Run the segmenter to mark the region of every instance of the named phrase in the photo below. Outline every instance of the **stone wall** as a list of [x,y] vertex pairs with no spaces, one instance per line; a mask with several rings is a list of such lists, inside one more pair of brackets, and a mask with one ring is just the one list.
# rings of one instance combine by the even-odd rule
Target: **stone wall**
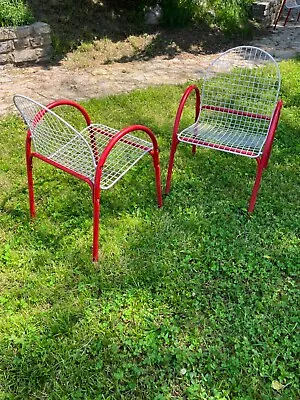
[[258,21],[261,25],[266,27],[271,26],[274,22],[278,12],[281,4],[281,0],[266,0],[264,1],[255,1],[252,5],[252,15],[254,19]]
[[51,44],[50,27],[47,23],[40,22],[33,23],[35,24],[17,27],[0,28],[0,64],[14,64],[16,65],[31,62],[40,62],[48,60],[51,54]]

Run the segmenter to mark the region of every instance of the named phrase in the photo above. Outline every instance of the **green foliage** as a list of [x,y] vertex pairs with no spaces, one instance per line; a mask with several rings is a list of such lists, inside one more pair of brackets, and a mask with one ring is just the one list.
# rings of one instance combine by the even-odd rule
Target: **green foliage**
[[211,0],[206,3],[208,3],[207,10],[209,14],[211,22],[221,29],[221,30],[230,35],[235,34],[240,31],[247,31],[248,27],[248,23],[250,6],[253,1],[251,0],[231,0],[227,1],[217,0]]
[[109,0],[105,2],[112,8],[122,10],[128,10],[133,11],[140,10],[146,7],[156,6],[155,5],[159,2],[156,0]]
[[182,26],[194,23],[195,24],[204,24],[213,26],[219,28],[227,34],[232,35],[238,32],[246,32],[249,28],[249,11],[252,0],[231,0],[227,1],[219,0],[209,0],[205,1],[191,0],[162,0],[161,3],[164,13],[164,22],[166,25],[177,26]]
[[199,16],[201,16],[202,6],[197,4],[197,2],[188,0],[162,0],[161,4],[163,11],[163,21],[165,25],[175,27],[189,25],[196,21]]
[[[283,80],[282,92],[285,103],[269,166],[264,174],[255,212],[250,217],[245,210],[255,175],[254,160],[203,149],[192,155],[190,146],[178,145],[171,194],[165,198],[162,210],[156,207],[153,171],[150,158],[145,158],[111,190],[103,191],[101,212],[100,263],[91,264],[91,199],[89,187],[71,176],[37,160],[34,165],[37,218],[32,223],[29,217],[24,156],[25,129],[22,121],[14,116],[1,119],[0,196],[0,399],[134,399],[243,400],[266,399],[295,400],[299,398],[297,329],[299,292],[297,286],[299,258],[299,153],[299,102],[300,83],[299,60],[282,62]],[[147,125],[156,133],[161,150],[162,177],[165,181],[173,121],[183,86],[164,86],[85,102],[92,119],[118,128],[137,122]],[[184,125],[192,121],[195,107],[191,101],[184,114]]]
[[29,24],[33,22],[33,17],[31,12],[29,8],[26,3],[22,0],[0,0],[0,27],[18,26],[23,25]]

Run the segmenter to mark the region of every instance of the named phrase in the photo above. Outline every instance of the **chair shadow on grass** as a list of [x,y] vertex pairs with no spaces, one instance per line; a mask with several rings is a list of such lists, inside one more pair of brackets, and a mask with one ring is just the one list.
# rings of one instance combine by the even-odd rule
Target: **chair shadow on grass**
[[[261,271],[270,269],[271,261],[262,259],[253,273],[253,252],[258,247],[257,236],[269,234],[268,217],[261,222],[262,212],[258,218],[240,214],[237,207],[230,207],[236,199],[221,199],[217,192],[215,199],[209,193],[213,183],[200,181],[195,191],[185,181],[174,182],[174,188],[161,211],[156,209],[154,185],[147,185],[145,180],[139,184],[138,177],[146,171],[146,165],[127,175],[119,190],[103,196],[103,223],[105,233],[113,236],[103,242],[103,251],[98,267],[87,261],[91,254],[81,242],[64,256],[67,266],[60,281],[52,286],[41,286],[40,300],[32,293],[33,285],[12,289],[12,296],[25,298],[33,312],[30,321],[25,318],[23,324],[31,327],[23,337],[12,336],[1,365],[5,366],[7,388],[13,388],[14,394],[24,398],[36,397],[55,392],[55,382],[66,390],[73,387],[95,394],[104,388],[97,388],[97,377],[110,382],[112,394],[119,389],[115,371],[124,368],[124,381],[134,376],[137,382],[150,375],[155,382],[162,370],[178,368],[177,357],[185,357],[190,345],[184,343],[172,357],[173,347],[190,332],[197,331],[199,336],[208,324],[216,323],[213,338],[204,336],[200,351],[203,362],[212,355],[217,363],[210,340],[221,339],[231,352],[232,325],[230,318],[243,324],[243,335],[251,335],[256,322],[256,304],[251,297],[260,296],[258,291],[266,286],[271,293],[276,292],[279,284]],[[83,218],[90,220],[89,199],[85,200],[85,192],[90,189],[79,181],[66,191],[67,198],[79,191],[81,211],[72,199],[72,207],[61,206],[55,217],[62,228],[62,236],[72,233],[65,224],[72,212],[83,214]],[[210,167],[205,153],[197,156],[199,167],[194,162],[185,175],[209,174]],[[211,152],[219,186],[224,176],[224,164],[228,157],[217,157]],[[113,238],[115,227],[132,219],[134,224],[123,229],[124,238]],[[40,273],[51,265],[43,258],[35,259],[36,271]],[[142,375],[127,366],[129,361],[143,369]],[[60,175],[61,184],[72,185],[73,178],[67,179]],[[223,308],[225,314],[218,316],[220,324],[214,321],[214,315]],[[142,361],[153,356],[153,368]],[[118,245],[120,254],[106,254]],[[286,250],[279,249],[275,251],[279,260]],[[272,230],[283,229],[284,221]],[[59,197],[59,188],[50,195]],[[139,328],[144,332],[141,336],[135,334]],[[129,193],[132,185],[139,191]],[[31,240],[44,240],[38,235]],[[239,304],[243,293],[245,303]],[[115,219],[115,210],[121,215]],[[245,320],[254,320],[245,326]],[[139,211],[134,207],[141,202]],[[234,265],[240,261],[240,268]],[[265,340],[256,337],[261,343]]]
[[[156,382],[163,371],[180,386],[176,377],[179,361],[190,355],[192,366],[206,368],[211,359],[220,366],[224,378],[233,374],[223,358],[214,353],[215,343],[223,342],[223,354],[236,353],[236,345],[242,336],[233,329],[239,323],[245,336],[253,338],[267,350],[266,340],[255,333],[262,321],[256,317],[260,298],[265,312],[277,306],[273,299],[281,282],[269,272],[276,271],[276,263],[285,263],[287,248],[275,248],[272,239],[276,232],[288,229],[292,218],[282,219],[282,214],[265,213],[266,207],[278,195],[273,192],[271,201],[264,195],[252,218],[240,212],[240,204],[247,202],[247,173],[243,166],[248,160],[201,149],[194,156],[182,145],[174,177],[173,187],[161,210],[156,207],[154,179],[150,157],[127,174],[113,190],[103,192],[100,234],[100,262],[96,265],[91,263],[89,245],[92,207],[89,186],[64,173],[47,174],[42,183],[38,183],[44,172],[36,165],[37,225],[32,227],[27,248],[36,249],[31,261],[34,280],[29,280],[10,288],[10,297],[24,301],[16,313],[22,324],[22,331],[1,340],[3,349],[2,366],[7,373],[3,390],[20,398],[42,398],[64,388],[64,393],[77,389],[76,396],[88,392],[92,396],[115,395],[120,388],[117,372],[121,369],[124,374],[121,382],[136,382],[131,388],[126,386],[126,395],[134,398],[144,378]],[[260,238],[269,237],[271,259],[262,257],[266,249],[261,248]],[[231,170],[230,160],[235,163],[234,170],[241,176],[239,180],[227,175],[226,168]],[[12,216],[17,224],[26,224],[28,220],[22,212]],[[52,224],[53,231],[45,243],[43,223],[47,217],[47,232]],[[197,337],[203,341],[192,351],[188,339]],[[25,202],[25,186],[13,195]],[[206,328],[211,325],[215,327],[213,337],[207,336]],[[294,211],[292,205],[286,204],[286,210],[291,216]],[[253,351],[243,363],[253,363]],[[99,382],[109,382],[110,386],[104,389]],[[271,293],[271,301],[267,304],[266,293]],[[72,239],[72,231],[76,229],[76,222],[80,225]],[[44,243],[40,253],[36,242]],[[49,280],[40,282],[39,273],[44,280],[47,273]],[[59,265],[64,268],[58,273],[56,269]],[[63,242],[69,234],[71,241]],[[144,361],[153,357],[149,365]],[[72,225],[67,224],[74,217]],[[226,360],[229,366],[230,354]],[[74,397],[74,391],[67,396]]]

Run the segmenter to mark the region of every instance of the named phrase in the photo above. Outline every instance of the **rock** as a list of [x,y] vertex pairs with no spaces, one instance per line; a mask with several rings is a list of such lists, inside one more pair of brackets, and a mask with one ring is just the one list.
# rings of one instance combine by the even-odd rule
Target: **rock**
[[28,48],[30,49],[16,50],[13,53],[13,55],[14,63],[18,64],[23,63],[34,61],[36,61],[38,57],[37,58],[37,53],[35,49],[32,49]]
[[0,42],[0,54],[7,53],[14,49],[14,44],[12,40],[7,40],[9,41]]
[[52,51],[51,44],[50,26],[48,24],[41,22],[36,22],[36,23],[15,28],[12,27],[8,28],[0,28],[0,55],[5,53],[5,56],[1,56],[0,60],[0,64],[11,63],[20,64],[30,62],[34,62],[45,61],[49,59]]
[[0,31],[0,41],[2,41],[12,39],[16,39],[17,37],[16,32],[14,28],[1,28]]
[[145,20],[146,24],[151,25],[158,25],[162,17],[162,10],[161,6],[157,5],[155,7],[151,8],[146,12],[145,16]]

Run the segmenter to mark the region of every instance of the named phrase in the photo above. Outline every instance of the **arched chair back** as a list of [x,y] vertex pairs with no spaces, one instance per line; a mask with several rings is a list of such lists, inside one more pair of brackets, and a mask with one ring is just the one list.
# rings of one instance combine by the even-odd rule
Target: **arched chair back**
[[[280,87],[280,72],[278,66],[273,57],[263,50],[253,47],[244,46],[229,50],[219,56],[207,69],[201,91],[201,104],[199,116],[194,128],[206,142],[206,146],[251,157],[256,157],[260,155],[268,134],[270,123],[278,98]],[[194,135],[193,129],[188,129],[179,136],[185,141],[185,136]]]
[[[14,100],[16,106],[20,112],[30,131],[30,135],[33,145],[34,152],[75,172],[82,175],[87,178],[93,179],[97,162],[95,158],[89,138],[86,138],[69,123],[63,118],[55,112],[39,103],[25,96],[19,95],[15,95]],[[69,105],[64,103],[62,106]]]

